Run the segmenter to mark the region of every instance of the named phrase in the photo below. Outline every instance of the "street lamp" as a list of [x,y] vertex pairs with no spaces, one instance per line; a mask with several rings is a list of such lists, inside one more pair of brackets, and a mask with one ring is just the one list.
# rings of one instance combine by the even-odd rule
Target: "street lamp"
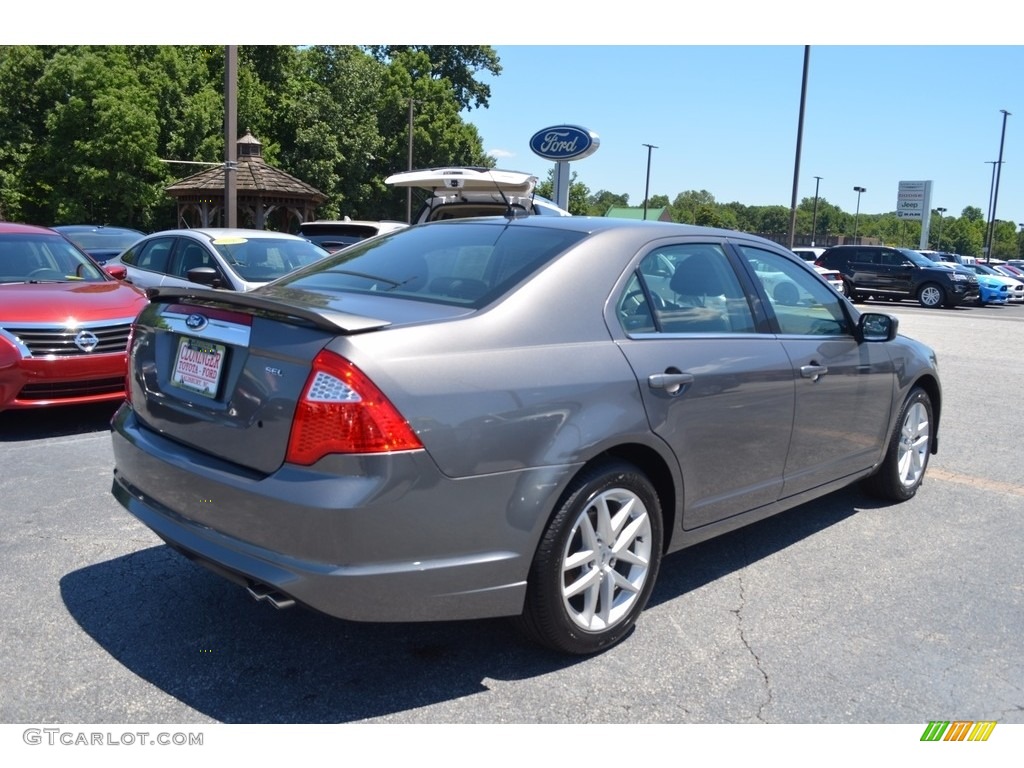
[[1004,109],[999,111],[1003,113],[1002,128],[999,155],[995,169],[995,178],[992,197],[991,214],[988,231],[986,254],[986,260],[990,262],[992,255],[992,243],[994,234],[997,203],[1001,170],[1001,166],[1003,162],[1003,151],[1005,140],[1006,124],[1007,118],[1011,113]]
[[819,186],[821,178],[823,177],[815,176],[816,184],[812,220],[811,243],[811,247],[815,247],[816,229],[816,219],[819,195]]
[[853,190],[857,192],[857,205],[855,219],[855,226],[853,240],[854,238],[854,244],[857,244],[857,237],[859,214],[860,195],[868,190],[864,187],[854,185]]
[[647,212],[649,193],[649,183],[650,177],[651,157],[652,151],[656,146],[648,144],[642,144],[649,149],[648,150],[646,179],[645,194],[643,208],[643,220],[647,220]]
[[937,207],[936,210],[940,217],[939,222],[937,240],[937,245],[936,250],[941,251],[941,235],[943,220],[943,216],[947,209],[943,207]]

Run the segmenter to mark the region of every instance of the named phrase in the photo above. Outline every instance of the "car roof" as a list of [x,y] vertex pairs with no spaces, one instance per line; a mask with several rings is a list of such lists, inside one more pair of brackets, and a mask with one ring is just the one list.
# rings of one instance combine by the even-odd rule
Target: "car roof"
[[49,228],[35,225],[0,221],[0,234],[36,234],[60,237],[61,235]]
[[142,231],[132,228],[106,225],[102,224],[69,224],[65,225],[55,225],[50,228],[62,233],[106,232],[119,234],[130,233],[137,234],[141,237],[146,234]]
[[[504,226],[540,227],[563,230],[596,233],[607,231],[630,231],[643,234],[649,239],[660,237],[699,236],[739,239],[789,251],[778,244],[762,237],[740,231],[673,222],[625,219],[608,217],[574,216],[531,216],[519,217],[492,216],[454,219],[433,222],[416,226],[461,226],[485,224]],[[794,259],[800,258],[792,254]]]
[[178,229],[164,230],[152,233],[147,237],[162,236],[203,236],[211,240],[235,238],[251,239],[266,238],[278,238],[303,240],[305,239],[288,233],[265,230],[242,228],[194,228],[192,229]]

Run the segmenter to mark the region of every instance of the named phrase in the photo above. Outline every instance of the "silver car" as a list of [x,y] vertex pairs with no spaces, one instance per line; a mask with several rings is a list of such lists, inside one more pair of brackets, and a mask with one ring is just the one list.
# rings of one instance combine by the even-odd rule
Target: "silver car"
[[[114,497],[171,546],[280,608],[297,602],[342,619],[388,622],[510,616],[529,637],[563,652],[588,655],[622,640],[633,627],[654,586],[662,556],[860,481],[868,492],[899,502],[915,495],[937,444],[942,391],[932,350],[898,334],[895,317],[861,312],[827,285],[807,262],[769,241],[736,232],[667,223],[594,218],[529,216],[467,219],[419,225],[367,240],[247,294],[160,288],[133,328],[128,400],[113,419]],[[793,287],[779,298],[761,280],[766,274]]]
[[286,233],[242,228],[201,228],[159,231],[145,237],[105,264],[113,269],[124,268],[126,281],[144,289],[169,286],[206,287],[237,291],[249,291],[282,276],[295,269],[314,263],[328,254],[326,250],[302,237]]

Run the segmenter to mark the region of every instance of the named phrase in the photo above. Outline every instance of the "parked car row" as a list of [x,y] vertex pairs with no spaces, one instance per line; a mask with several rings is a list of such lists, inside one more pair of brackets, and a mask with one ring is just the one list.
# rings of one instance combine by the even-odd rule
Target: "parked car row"
[[817,265],[837,270],[841,273],[844,293],[854,302],[870,297],[884,299],[913,299],[925,307],[954,307],[978,300],[980,295],[978,275],[959,264],[936,262],[915,250],[878,245],[840,245],[828,248],[815,260]]

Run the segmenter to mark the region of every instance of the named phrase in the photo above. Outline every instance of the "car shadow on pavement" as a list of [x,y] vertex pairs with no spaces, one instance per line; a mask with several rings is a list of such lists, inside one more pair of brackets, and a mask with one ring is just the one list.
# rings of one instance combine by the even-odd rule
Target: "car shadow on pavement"
[[[60,580],[61,595],[70,614],[98,644],[127,669],[202,714],[224,723],[341,723],[381,717],[487,691],[487,680],[519,680],[545,675],[587,660],[549,652],[521,638],[505,619],[408,624],[367,624],[343,621],[301,608],[278,611],[248,598],[243,589],[199,567],[166,546],[157,546],[71,572]],[[651,604],[666,602],[781,550],[853,514],[866,500],[853,491],[843,491],[686,550],[686,556],[668,556],[663,563]]]
[[109,431],[111,420],[120,403],[103,404],[83,406],[65,406],[50,408],[5,411],[0,414],[0,442],[19,442],[94,432]]

